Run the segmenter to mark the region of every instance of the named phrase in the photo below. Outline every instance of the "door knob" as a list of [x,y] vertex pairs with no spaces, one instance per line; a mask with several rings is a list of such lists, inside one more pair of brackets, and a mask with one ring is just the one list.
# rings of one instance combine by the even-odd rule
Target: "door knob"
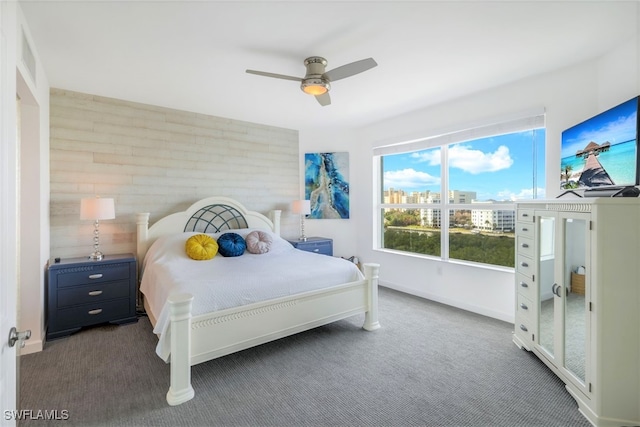
[[17,341],[20,341],[20,348],[23,348],[25,345],[25,340],[28,340],[31,336],[31,330],[27,330],[22,332],[18,332],[16,328],[12,327],[9,334],[9,339],[8,341],[9,347],[13,347]]

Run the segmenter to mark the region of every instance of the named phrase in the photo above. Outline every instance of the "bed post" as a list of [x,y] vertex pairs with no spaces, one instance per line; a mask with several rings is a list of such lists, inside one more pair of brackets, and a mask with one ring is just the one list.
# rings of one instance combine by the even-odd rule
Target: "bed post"
[[146,252],[148,244],[147,242],[148,238],[148,231],[149,213],[137,213],[136,216],[137,230],[136,251],[138,263],[138,269],[140,270],[144,256]]
[[363,327],[365,330],[372,331],[380,328],[381,327],[378,320],[378,274],[380,265],[375,263],[365,263],[364,265],[365,275],[368,286],[368,292],[367,311],[365,314],[365,321]]
[[282,210],[273,210],[271,211],[270,212],[270,218],[273,223],[273,230],[276,235],[280,236],[280,222]]
[[169,306],[170,326],[170,387],[166,397],[168,404],[174,406],[186,402],[194,397],[194,391],[191,385],[191,308],[193,297],[190,293],[171,294],[168,299]]

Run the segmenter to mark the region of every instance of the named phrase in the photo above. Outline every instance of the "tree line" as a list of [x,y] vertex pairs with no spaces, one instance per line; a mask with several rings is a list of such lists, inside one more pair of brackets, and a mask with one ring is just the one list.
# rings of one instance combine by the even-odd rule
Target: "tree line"
[[[507,236],[489,236],[481,234],[472,234],[449,232],[449,258],[509,267],[515,267],[515,239]],[[387,228],[384,232],[384,248],[436,256],[441,256],[441,233],[437,231],[419,231],[408,229],[393,229]]]

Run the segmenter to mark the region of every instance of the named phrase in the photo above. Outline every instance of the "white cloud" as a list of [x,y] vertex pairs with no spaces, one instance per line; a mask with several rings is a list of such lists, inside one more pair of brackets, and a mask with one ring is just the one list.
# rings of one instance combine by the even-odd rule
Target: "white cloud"
[[[500,145],[494,153],[486,153],[466,145],[457,144],[450,147],[448,151],[449,161],[450,167],[457,168],[472,174],[477,174],[485,172],[493,172],[509,168],[514,162],[510,155],[508,147]],[[418,162],[424,162],[432,166],[440,165],[440,149],[435,150],[430,150],[418,153],[414,153],[410,156]]]
[[[530,187],[526,189],[523,189],[517,193],[510,190],[503,190],[496,193],[496,200],[509,200],[513,201],[522,200],[531,200],[533,197],[533,191]],[[537,193],[536,195],[538,199],[545,198],[545,188],[536,188]]]
[[449,150],[449,163],[451,167],[457,168],[472,174],[477,174],[485,172],[493,172],[509,168],[514,162],[510,155],[508,147],[502,145],[493,153],[485,153],[479,150],[472,149],[470,146],[458,145],[454,145]]
[[424,192],[424,187],[434,185],[440,185],[440,177],[435,177],[425,172],[421,172],[410,168],[407,169],[392,171],[388,171],[384,173],[384,184],[385,188],[404,189],[410,189],[421,188]]
[[412,153],[410,157],[417,160],[419,162],[424,162],[428,163],[428,165],[432,166],[436,166],[441,164],[441,149],[434,149],[420,152],[416,152]]

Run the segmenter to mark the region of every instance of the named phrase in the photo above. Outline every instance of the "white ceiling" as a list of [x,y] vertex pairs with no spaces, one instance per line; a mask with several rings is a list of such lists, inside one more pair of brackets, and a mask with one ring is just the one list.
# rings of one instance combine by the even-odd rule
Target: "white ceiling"
[[[40,1],[20,0],[21,5],[51,87],[66,89],[189,111],[295,129],[357,127],[505,83],[563,67],[602,55],[638,34],[639,2],[597,1],[303,1]],[[312,97],[303,93],[296,82],[246,74],[245,68],[303,77],[305,71],[303,59],[315,55],[329,59],[327,70],[371,56],[380,64],[367,72],[333,83],[331,93],[332,105],[323,108]]]

